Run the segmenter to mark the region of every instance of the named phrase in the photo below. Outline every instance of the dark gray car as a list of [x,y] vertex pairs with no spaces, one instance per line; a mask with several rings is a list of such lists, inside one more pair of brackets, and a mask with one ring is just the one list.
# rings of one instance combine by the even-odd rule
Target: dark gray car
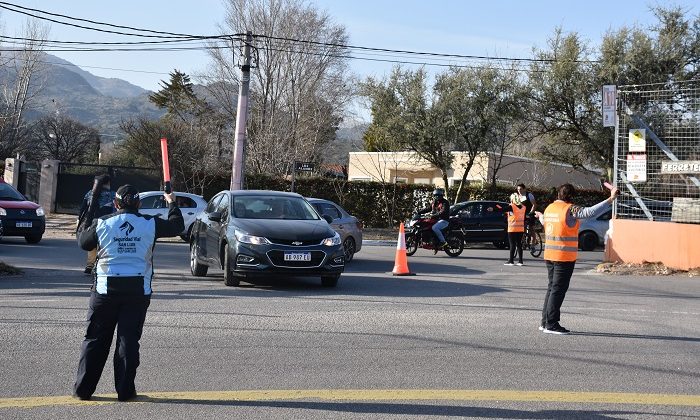
[[355,253],[360,252],[362,245],[362,224],[359,219],[351,215],[340,206],[333,202],[328,200],[315,198],[306,198],[321,216],[326,215],[333,219],[331,226],[341,237],[345,254],[346,263],[352,260]]

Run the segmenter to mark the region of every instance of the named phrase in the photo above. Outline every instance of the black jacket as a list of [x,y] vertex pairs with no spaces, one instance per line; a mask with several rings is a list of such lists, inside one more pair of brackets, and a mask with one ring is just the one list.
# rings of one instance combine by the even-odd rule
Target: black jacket
[[443,197],[439,197],[434,200],[431,206],[421,210],[417,213],[421,214],[430,212],[432,217],[436,218],[440,220],[444,220],[449,221],[450,213],[450,204],[448,200]]

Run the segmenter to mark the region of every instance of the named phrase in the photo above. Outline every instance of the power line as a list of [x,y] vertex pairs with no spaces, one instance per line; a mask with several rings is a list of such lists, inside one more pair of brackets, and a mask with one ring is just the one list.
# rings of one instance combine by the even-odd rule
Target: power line
[[0,39],[7,39],[9,43],[21,44],[21,41],[30,42],[75,45],[145,45],[168,44],[180,43],[199,42],[205,41],[211,39],[215,39],[215,37],[183,39],[173,39],[154,41],[142,41],[120,42],[106,42],[84,41],[69,41],[49,40],[20,37],[13,37],[0,35]]

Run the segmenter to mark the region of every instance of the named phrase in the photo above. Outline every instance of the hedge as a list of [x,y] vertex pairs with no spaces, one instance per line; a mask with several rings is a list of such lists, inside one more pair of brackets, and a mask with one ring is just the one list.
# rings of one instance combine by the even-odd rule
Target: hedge
[[[349,213],[361,220],[366,227],[381,228],[394,227],[411,216],[418,209],[428,206],[432,198],[433,186],[413,184],[386,184],[377,182],[351,181],[328,178],[300,176],[295,182],[295,191],[303,196],[325,199],[338,203]],[[492,200],[507,201],[514,187],[497,186],[476,184],[467,186],[462,193],[462,197],[466,197],[470,200]],[[245,179],[245,189],[291,191],[291,181],[286,179],[261,175],[247,175]],[[577,192],[574,202],[588,207],[603,200],[608,196],[604,191],[582,190]],[[205,190],[204,197],[208,200],[218,192],[229,188],[231,179],[222,177],[214,180]],[[531,189],[538,202],[538,209],[542,210],[555,199],[554,190]],[[456,193],[456,186],[448,190],[448,197],[454,197]]]

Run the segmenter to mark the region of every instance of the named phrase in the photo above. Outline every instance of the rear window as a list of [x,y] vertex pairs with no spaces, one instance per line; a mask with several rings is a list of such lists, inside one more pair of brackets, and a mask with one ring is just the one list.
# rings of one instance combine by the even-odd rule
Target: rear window
[[15,201],[25,201],[25,198],[17,191],[13,187],[8,184],[2,183],[0,186],[0,200]]

